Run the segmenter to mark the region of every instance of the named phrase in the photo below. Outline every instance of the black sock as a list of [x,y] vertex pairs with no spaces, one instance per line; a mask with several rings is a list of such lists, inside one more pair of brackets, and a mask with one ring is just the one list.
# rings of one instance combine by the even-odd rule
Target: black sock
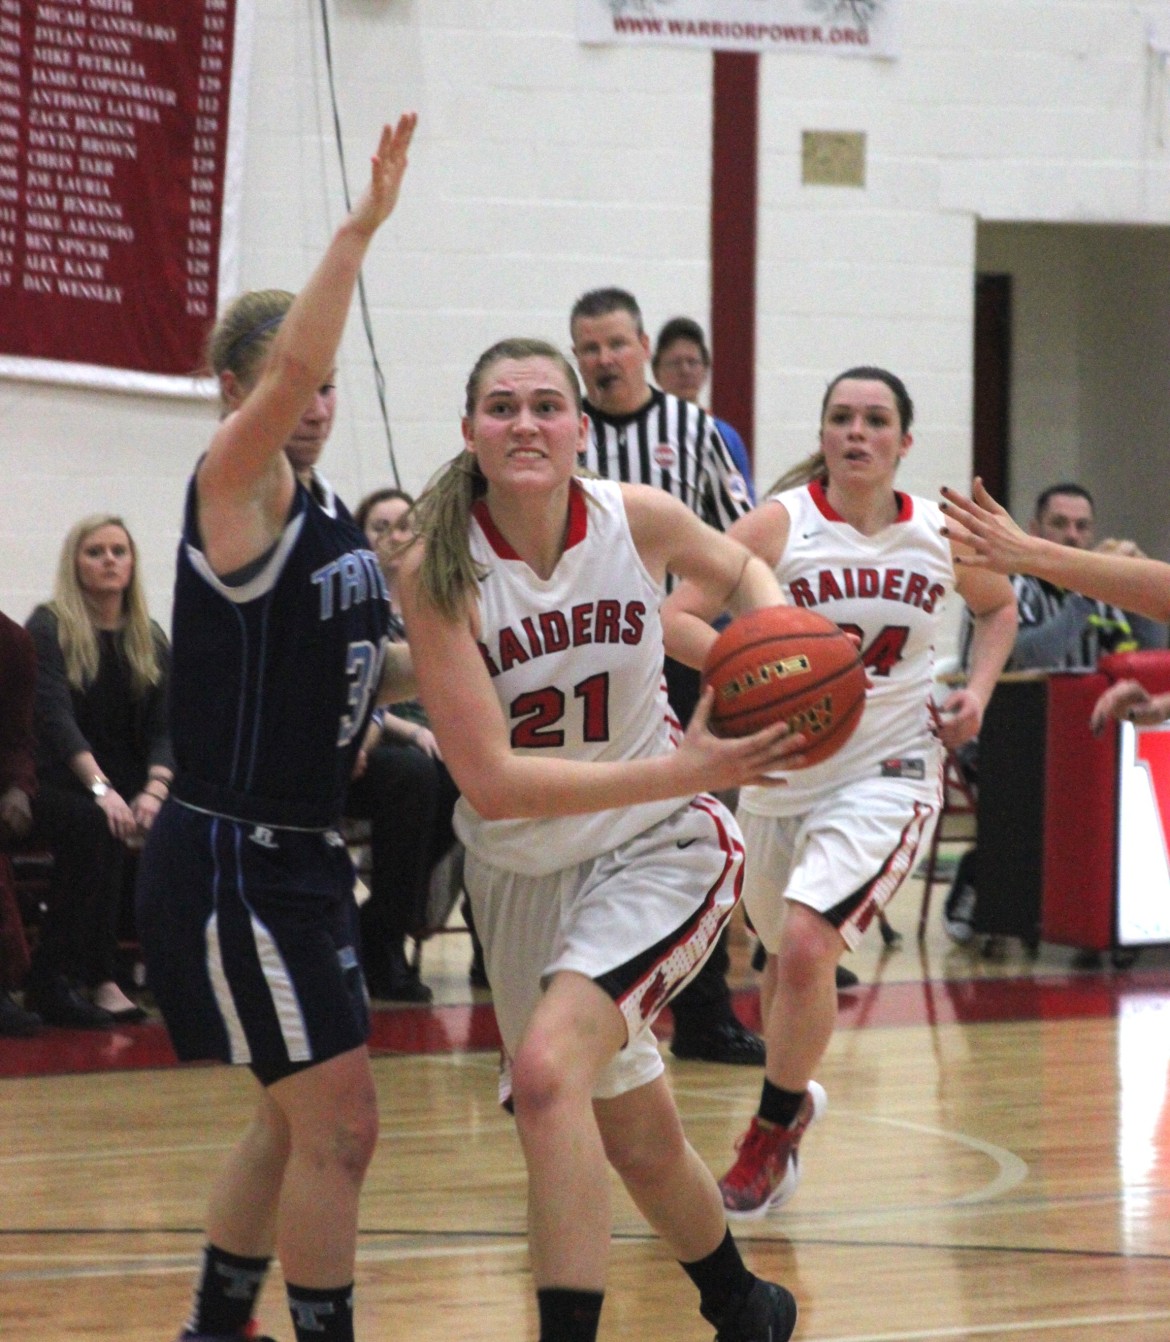
[[297,1342],[354,1342],[353,1319],[353,1283],[342,1287],[321,1289],[296,1286],[286,1282],[288,1302]]
[[722,1241],[712,1253],[699,1260],[681,1265],[700,1292],[700,1312],[706,1320],[718,1329],[722,1326],[725,1316],[738,1310],[754,1284],[755,1278],[744,1263],[729,1228]]
[[540,1342],[595,1342],[604,1295],[600,1292],[551,1287],[538,1289],[537,1296],[540,1324]]
[[788,1127],[796,1117],[807,1091],[794,1092],[781,1089],[765,1079],[763,1084],[758,1112],[760,1118],[777,1126]]
[[208,1242],[204,1247],[202,1268],[196,1284],[192,1312],[186,1331],[214,1336],[229,1336],[242,1332],[253,1316],[255,1304],[269,1266],[270,1258],[250,1258],[229,1253]]

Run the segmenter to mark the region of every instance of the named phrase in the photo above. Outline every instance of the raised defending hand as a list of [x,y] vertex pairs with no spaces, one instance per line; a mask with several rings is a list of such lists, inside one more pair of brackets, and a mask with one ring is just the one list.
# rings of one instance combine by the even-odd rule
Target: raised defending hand
[[353,206],[350,218],[356,227],[371,235],[381,225],[394,209],[408,161],[407,155],[417,122],[417,113],[405,113],[395,126],[385,125],[382,130],[379,146],[371,161],[371,179],[369,185]]
[[1027,557],[1036,544],[1035,539],[1018,526],[1007,511],[985,489],[980,478],[975,477],[971,498],[944,486],[941,506],[947,518],[943,534],[969,551],[956,556],[957,563],[987,568],[1005,574],[1027,571]]
[[699,788],[714,791],[749,785],[782,786],[786,780],[774,776],[776,771],[799,766],[807,740],[803,735],[789,735],[786,724],[779,723],[748,736],[735,738],[719,738],[711,732],[708,725],[715,692],[707,686],[695,708],[678,753],[694,763]]
[[1126,679],[1115,683],[1099,698],[1091,713],[1090,726],[1094,734],[1100,734],[1109,720],[1129,721],[1139,725],[1155,725],[1170,717],[1170,695],[1152,695],[1138,682]]

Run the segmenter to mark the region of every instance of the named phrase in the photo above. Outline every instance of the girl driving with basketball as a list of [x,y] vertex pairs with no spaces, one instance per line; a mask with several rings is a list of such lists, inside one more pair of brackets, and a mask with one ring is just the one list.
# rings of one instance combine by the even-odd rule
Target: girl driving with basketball
[[[728,531],[772,568],[791,603],[821,613],[857,636],[871,684],[860,725],[833,758],[787,774],[788,788],[744,788],[737,811],[746,841],[744,904],[767,954],[760,994],[767,1058],[760,1106],[720,1187],[729,1214],[758,1217],[788,1200],[797,1187],[800,1136],[824,1108],[824,1090],[811,1078],[830,1041],[836,1017],[835,967],[910,875],[930,838],[940,808],[943,754],[976,735],[987,703],[1014,641],[1017,613],[1009,580],[977,569],[956,569],[937,505],[895,489],[896,469],[911,447],[912,402],[901,380],[884,369],[859,366],[832,380],[823,398],[818,452],[780,479],[760,506]],[[933,651],[952,589],[964,598],[976,622],[969,680],[932,713]],[[664,627],[681,660],[700,666],[715,635],[707,621],[720,612],[709,594],[686,580],[663,608]]]
[[455,826],[467,850],[466,884],[482,939],[510,1076],[505,1077],[528,1170],[530,1252],[544,1342],[594,1339],[603,1296],[610,1231],[608,1161],[699,1288],[701,1311],[725,1342],[785,1342],[796,1323],[791,1294],[750,1274],[731,1238],[715,1181],[684,1138],[650,1023],[704,961],[736,903],[742,848],[732,816],[701,789],[766,783],[803,745],[780,725],[731,742],[706,731],[711,696],[704,697],[682,741],[665,697],[660,608],[667,569],[686,576],[717,605],[743,609],[779,602],[780,589],[767,567],[659,489],[577,477],[576,462],[588,430],[575,374],[557,349],[540,341],[509,340],[484,352],[469,377],[462,428],[465,449],[434,482],[417,509],[418,541],[402,560],[400,587],[418,685],[445,760],[461,790]]

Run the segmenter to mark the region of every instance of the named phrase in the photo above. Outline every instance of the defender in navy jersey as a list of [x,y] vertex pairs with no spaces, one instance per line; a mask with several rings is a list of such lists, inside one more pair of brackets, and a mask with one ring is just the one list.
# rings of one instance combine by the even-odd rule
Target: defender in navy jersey
[[402,560],[400,584],[422,699],[461,796],[455,825],[467,849],[465,881],[481,936],[509,1070],[505,1075],[529,1174],[530,1250],[544,1342],[589,1342],[597,1333],[609,1244],[608,1161],[699,1288],[701,1311],[725,1342],[786,1342],[796,1321],[792,1296],[748,1272],[731,1237],[713,1178],[686,1142],[650,1026],[659,1011],[699,968],[735,905],[740,869],[739,837],[729,812],[698,789],[760,782],[804,743],[775,729],[738,742],[716,740],[705,728],[711,696],[704,698],[682,743],[662,685],[663,640],[659,611],[668,569],[687,575],[738,609],[776,602],[780,591],[767,568],[660,490],[577,478],[574,468],[587,431],[575,375],[559,351],[541,341],[504,341],[483,354],[468,380],[463,452],[420,501],[419,542]]
[[[720,1182],[728,1214],[760,1217],[792,1197],[799,1176],[798,1149],[803,1132],[824,1108],[824,1092],[811,1077],[831,1038],[837,1007],[835,972],[842,953],[853,947],[911,872],[930,837],[940,805],[942,752],[974,736],[1015,637],[1015,603],[1007,579],[956,568],[936,505],[894,489],[897,467],[911,447],[912,402],[901,379],[881,368],[851,368],[829,383],[821,410],[820,451],[777,483],[765,502],[729,532],[771,566],[792,604],[814,609],[856,635],[871,682],[861,723],[847,744],[829,760],[790,774],[786,789],[742,789],[738,813],[745,837],[745,907],[768,954],[761,991],[767,1058],[759,1109],[738,1146],[737,1160]],[[969,681],[933,712],[933,648],[942,624],[945,599],[956,588],[971,609],[975,627]],[[689,643],[688,661],[700,666],[714,637],[708,622],[717,611],[693,584],[683,583],[668,603],[663,615],[671,635]]]
[[220,578],[200,545],[195,480],[189,487],[183,536],[178,555],[174,610],[175,670],[172,721],[181,765],[173,792],[180,801],[214,813],[270,825],[323,828],[336,824],[364,726],[381,676],[389,624],[388,593],[374,553],[343,504],[315,472],[306,483],[297,480],[291,512],[276,546],[242,574]]
[[367,188],[298,297],[275,290],[244,294],[221,317],[209,341],[209,362],[219,379],[225,415],[189,486],[175,589],[172,714],[177,773],[171,795],[155,823],[140,869],[137,910],[149,981],[181,1059],[215,1058],[249,1065],[261,1086],[253,1124],[232,1155],[212,1195],[203,1263],[190,1318],[180,1337],[204,1342],[251,1337],[254,1305],[272,1255],[280,1256],[297,1342],[353,1342],[352,1289],[359,1189],[377,1138],[377,1113],[367,1051],[368,1004],[358,959],[352,864],[336,826],[364,728],[376,697],[402,697],[413,688],[405,649],[387,650],[389,608],[384,583],[364,536],[314,468],[331,426],[335,400],[332,367],[359,269],[372,235],[394,208],[416,119],[409,115],[383,130]]

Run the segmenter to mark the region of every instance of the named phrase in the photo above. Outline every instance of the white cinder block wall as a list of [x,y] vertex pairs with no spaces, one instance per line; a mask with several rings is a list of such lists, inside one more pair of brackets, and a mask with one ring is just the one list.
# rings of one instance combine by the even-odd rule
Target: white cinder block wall
[[[905,465],[905,485],[926,494],[969,474],[973,279],[982,222],[1170,225],[1170,87],[1163,63],[1147,50],[1147,26],[1170,39],[1170,4],[1103,0],[902,0],[902,56],[895,62],[774,54],[762,59],[756,470],[761,485],[813,445],[818,402],[828,375],[853,362],[883,362],[905,376],[918,405],[917,446]],[[648,47],[582,48],[574,38],[574,0],[332,0],[333,50],[351,188],[358,187],[379,121],[414,106],[423,118],[402,203],[369,257],[368,291],[403,485],[415,490],[456,447],[463,380],[478,351],[503,334],[540,334],[567,345],[567,308],[582,289],[616,282],[638,293],[651,330],[677,311],[709,316],[710,55],[702,51]],[[165,623],[183,483],[215,420],[212,404],[2,381],[4,490],[0,495],[0,607],[21,620],[49,592],[61,536],[80,514],[99,509],[123,512],[139,540],[152,607]],[[299,286],[342,212],[317,0],[257,0],[247,142],[241,280],[244,286]],[[341,408],[324,469],[350,501],[391,477],[364,336],[355,314],[339,362]],[[869,150],[864,190],[801,186],[801,130],[865,131]],[[1075,330],[1054,334],[1059,375],[1078,398],[1088,384]],[[1062,459],[1082,467],[1078,409],[1068,409]],[[1024,423],[1040,423],[1047,412],[1043,387],[1025,378]],[[1157,250],[1119,275],[1143,293],[1167,293],[1146,281]],[[1155,489],[1126,513],[1132,529],[1161,517]],[[1166,312],[1147,297],[1142,316],[1148,330],[1167,329]],[[1072,326],[1092,307],[1069,278]],[[1047,337],[1039,330],[1023,342],[1042,364]],[[1044,236],[1031,251],[1044,288]],[[1170,417],[1148,414],[1151,443]],[[1157,539],[1170,548],[1165,521],[1157,520]]]

